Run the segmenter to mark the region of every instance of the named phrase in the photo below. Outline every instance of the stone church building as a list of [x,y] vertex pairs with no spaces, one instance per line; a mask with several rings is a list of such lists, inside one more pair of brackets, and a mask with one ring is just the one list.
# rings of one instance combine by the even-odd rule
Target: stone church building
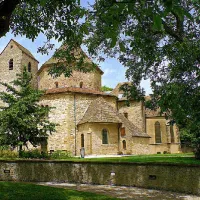
[[[47,141],[41,144],[42,150],[53,151],[60,150],[72,152],[73,155],[80,155],[80,149],[84,146],[86,155],[122,154],[141,154],[172,153],[176,153],[180,151],[180,142],[178,130],[176,126],[168,126],[165,116],[161,115],[157,112],[145,109],[143,102],[138,102],[131,99],[129,108],[125,103],[126,100],[119,90],[120,82],[112,92],[106,93],[101,91],[101,79],[104,72],[99,68],[89,73],[74,71],[71,77],[67,78],[62,75],[57,78],[52,78],[48,73],[49,68],[57,61],[52,57],[38,69],[38,62],[31,53],[31,52],[12,39],[0,54],[0,81],[8,83],[16,79],[16,74],[22,71],[24,65],[27,66],[28,70],[33,76],[33,87],[46,91],[40,102],[40,105],[54,107],[49,114],[49,119],[59,125],[56,129],[57,131],[48,137]],[[0,90],[5,90],[1,85]],[[88,59],[87,62],[93,62]]]

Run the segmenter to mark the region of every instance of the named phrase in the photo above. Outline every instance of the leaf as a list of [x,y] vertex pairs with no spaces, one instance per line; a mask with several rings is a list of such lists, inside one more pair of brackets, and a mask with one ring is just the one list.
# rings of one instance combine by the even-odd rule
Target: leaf
[[117,37],[112,37],[112,42],[111,40],[110,48],[112,48],[116,45]]
[[126,52],[126,49],[123,43],[121,41],[119,44],[120,49],[122,52]]
[[162,20],[160,16],[160,15],[155,14],[153,17],[153,23],[154,21],[153,26],[153,28],[157,30],[161,30],[162,28]]
[[41,6],[45,6],[45,5],[47,1],[48,0],[40,0],[40,4]]

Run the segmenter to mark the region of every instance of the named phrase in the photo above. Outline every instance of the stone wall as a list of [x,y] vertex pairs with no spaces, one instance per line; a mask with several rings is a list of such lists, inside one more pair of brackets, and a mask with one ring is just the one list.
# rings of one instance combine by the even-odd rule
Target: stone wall
[[87,88],[99,91],[101,90],[101,75],[100,71],[97,70],[93,72],[87,73],[80,72],[76,71],[73,71],[72,76],[68,78],[67,78],[63,75],[57,78],[52,78],[48,73],[49,68],[50,70],[50,66],[46,67],[45,66],[41,72],[40,71],[39,78],[39,88],[42,89],[49,89],[54,88],[56,87],[55,83],[57,82],[58,83],[58,87],[80,87],[80,83],[82,82],[83,83],[82,87],[85,88]]
[[[180,143],[179,132],[176,126],[175,125],[173,126],[174,136],[174,140],[173,144],[171,140],[170,129],[169,131],[170,127],[168,126],[166,126],[167,121],[166,121],[165,117],[161,117],[163,116],[159,117],[150,117],[146,118],[146,131],[149,136],[151,136],[150,141],[150,149],[152,153],[156,153],[159,152],[163,153],[165,151],[172,153],[176,153],[181,151],[180,147]],[[156,144],[155,137],[155,123],[158,122],[160,123],[161,135],[161,145],[160,143]]]
[[[86,155],[91,154],[99,154],[103,155],[110,154],[117,154],[119,150],[118,147],[118,124],[110,124],[94,123],[87,123],[78,126],[77,142],[77,146],[79,147],[78,151],[80,149],[81,145],[81,134],[85,135],[84,136],[85,146],[84,144]],[[108,131],[108,144],[102,144],[102,130],[105,129]],[[79,155],[79,152],[77,152],[77,155]]]
[[127,106],[125,101],[118,101],[118,108],[120,113],[128,113],[128,119],[136,126],[137,126],[140,131],[144,131],[145,127],[144,128],[145,120],[144,116],[145,116],[143,111],[144,109],[143,104],[142,102],[130,101],[130,106]]
[[17,161],[0,161],[0,181],[13,181],[36,182],[59,182],[80,183],[95,184],[110,185],[132,186],[165,190],[195,194],[200,195],[200,165],[167,164],[141,163],[127,163],[95,162],[52,161],[28,161],[19,160]]
[[[54,94],[46,95],[41,98],[40,104],[45,106],[54,107],[49,114],[49,120],[59,125],[56,128],[56,132],[49,136],[47,149],[48,151],[53,150],[66,150],[72,152],[74,156],[79,151],[81,147],[78,141],[78,131],[76,126],[83,117],[87,109],[90,104],[94,99],[98,98],[98,95],[86,94],[61,93],[59,94]],[[116,106],[115,97],[109,96],[104,97],[111,105]]]
[[[0,55],[0,81],[7,83],[9,83],[16,79],[16,74],[21,72],[22,56],[22,51],[17,47],[13,41],[12,40]],[[9,70],[9,60],[12,59],[13,59],[13,70]],[[0,85],[0,90],[3,91],[6,89],[4,87]]]
[[38,66],[38,62],[26,54],[23,53],[22,56],[21,64],[22,68],[22,70],[24,66],[28,67],[28,63],[30,62],[31,64],[31,69],[32,79],[32,83],[34,88],[38,88],[38,84],[37,81],[38,83],[37,76]]

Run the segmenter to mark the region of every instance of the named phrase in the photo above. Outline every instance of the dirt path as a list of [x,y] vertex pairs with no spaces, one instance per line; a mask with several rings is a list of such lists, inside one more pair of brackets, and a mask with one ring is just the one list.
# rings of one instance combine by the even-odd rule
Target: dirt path
[[108,195],[108,196],[115,197],[128,200],[144,200],[148,199],[159,200],[175,200],[173,199],[182,200],[200,200],[200,196],[189,195],[180,193],[165,191],[158,190],[148,189],[133,187],[116,186],[104,185],[99,185],[79,184],[59,183],[45,182],[47,183],[37,183],[40,185],[45,185],[55,187],[59,187],[69,189],[74,189],[80,191],[84,191],[91,192]]

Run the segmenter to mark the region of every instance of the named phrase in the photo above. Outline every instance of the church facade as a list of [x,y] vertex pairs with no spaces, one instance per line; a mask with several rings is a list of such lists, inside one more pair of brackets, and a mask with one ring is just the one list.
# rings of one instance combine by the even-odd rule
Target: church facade
[[[176,153],[180,151],[180,143],[179,132],[176,126],[172,126],[168,125],[165,117],[156,112],[146,109],[143,103],[132,100],[130,102],[130,106],[126,106],[124,98],[118,87],[123,83],[119,83],[112,92],[106,93],[101,91],[101,80],[103,72],[100,68],[88,73],[73,71],[72,76],[67,78],[62,75],[57,78],[53,78],[48,74],[48,70],[57,61],[52,57],[38,69],[38,62],[31,53],[31,52],[12,39],[7,45],[0,55],[0,81],[9,83],[16,78],[16,74],[22,71],[24,65],[27,66],[28,70],[33,75],[33,87],[43,90],[45,90],[45,94],[40,101],[40,105],[53,107],[48,117],[53,122],[59,124],[56,129],[56,132],[49,136],[48,139],[41,144],[41,150],[50,152],[58,150],[69,151],[74,155],[80,155],[80,149],[84,147],[86,155],[127,154],[145,154],[168,153]],[[5,90],[1,86],[0,91]],[[91,62],[88,57],[87,62]]]

